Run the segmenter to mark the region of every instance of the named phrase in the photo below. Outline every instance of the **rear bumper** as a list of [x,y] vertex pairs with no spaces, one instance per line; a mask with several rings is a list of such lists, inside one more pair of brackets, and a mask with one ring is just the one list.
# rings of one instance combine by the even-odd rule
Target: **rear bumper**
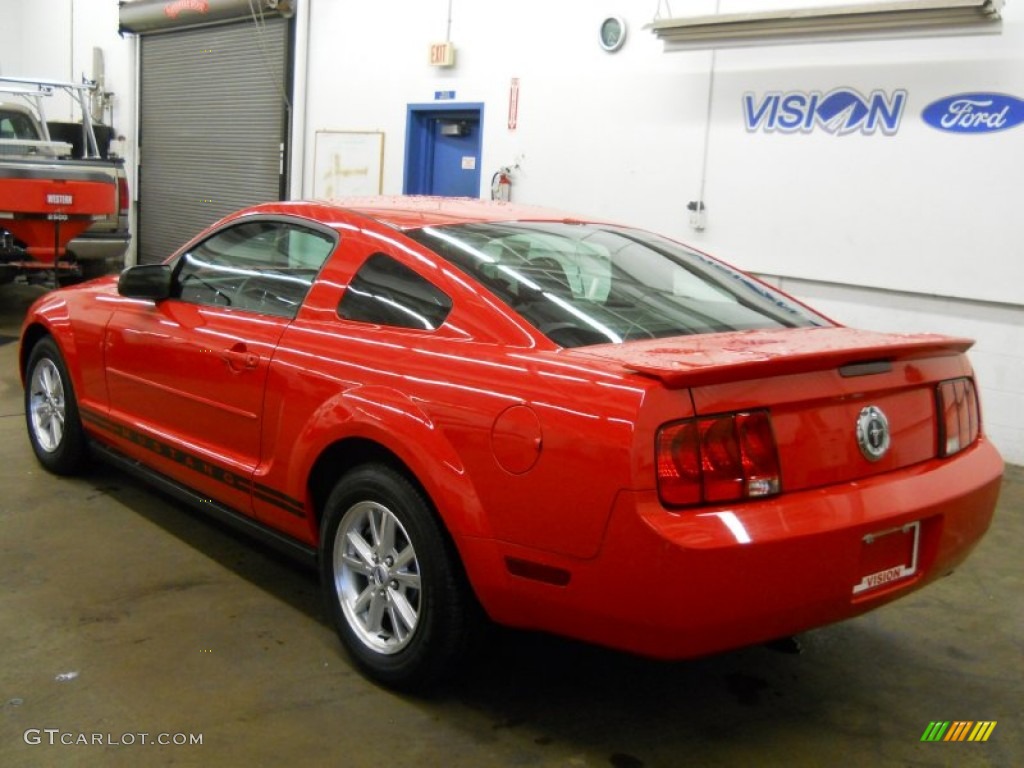
[[130,243],[130,236],[113,234],[92,234],[87,232],[70,241],[67,247],[80,261],[102,261],[120,268],[124,266],[124,258]]
[[[952,460],[932,461],[870,479],[782,496],[761,502],[675,513],[664,510],[654,492],[623,492],[617,497],[601,553],[593,561],[569,563],[547,559],[548,564],[570,571],[569,583],[561,588],[508,575],[509,591],[497,597],[492,615],[505,623],[540,629],[654,657],[685,658],[758,643],[852,617],[897,598],[951,572],[968,555],[990,525],[999,492],[1003,463],[993,446],[983,440]],[[917,571],[912,575],[855,594],[854,587],[866,576],[864,558],[865,536],[920,522]]]

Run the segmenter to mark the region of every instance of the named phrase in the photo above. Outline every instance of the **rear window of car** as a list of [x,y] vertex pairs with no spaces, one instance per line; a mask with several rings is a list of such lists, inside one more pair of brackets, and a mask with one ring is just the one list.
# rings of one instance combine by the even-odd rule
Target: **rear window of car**
[[694,334],[777,328],[823,326],[832,323],[763,284],[704,255],[650,233],[620,227],[556,222],[516,222],[512,223],[475,223],[444,227],[427,227],[405,233],[477,280],[558,345],[567,347]]
[[0,139],[31,140],[42,139],[31,118],[19,112],[3,110],[0,114]]

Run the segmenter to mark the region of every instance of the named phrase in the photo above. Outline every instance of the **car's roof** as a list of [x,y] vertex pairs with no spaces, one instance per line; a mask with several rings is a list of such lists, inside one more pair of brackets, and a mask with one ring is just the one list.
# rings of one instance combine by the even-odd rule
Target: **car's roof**
[[353,211],[399,229],[409,229],[475,222],[524,221],[581,221],[580,217],[551,209],[490,200],[420,196],[380,196],[376,197],[358,197],[308,201],[317,204]]

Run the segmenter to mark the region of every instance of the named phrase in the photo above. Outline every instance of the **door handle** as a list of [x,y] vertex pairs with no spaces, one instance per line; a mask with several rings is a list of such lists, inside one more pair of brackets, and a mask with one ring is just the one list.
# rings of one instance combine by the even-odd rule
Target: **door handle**
[[243,343],[239,342],[221,353],[222,358],[232,370],[237,371],[249,370],[254,369],[258,366],[260,359],[259,355],[248,350],[247,346]]

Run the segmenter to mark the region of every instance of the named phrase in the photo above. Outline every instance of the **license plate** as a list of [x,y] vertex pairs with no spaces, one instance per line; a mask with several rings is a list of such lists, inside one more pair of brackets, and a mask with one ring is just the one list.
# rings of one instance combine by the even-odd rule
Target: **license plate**
[[868,591],[881,588],[917,574],[920,537],[920,521],[907,525],[866,535],[863,540],[860,564],[861,581],[853,587],[853,594],[858,595]]

